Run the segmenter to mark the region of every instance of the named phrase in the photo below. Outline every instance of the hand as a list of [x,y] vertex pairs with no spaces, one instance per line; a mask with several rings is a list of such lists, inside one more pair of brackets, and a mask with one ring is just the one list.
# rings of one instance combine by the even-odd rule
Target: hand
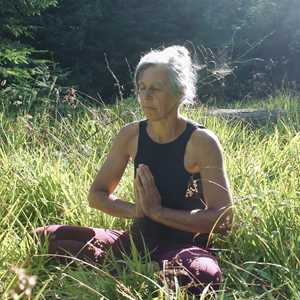
[[144,165],[138,165],[135,181],[135,185],[137,193],[137,200],[145,215],[151,218],[159,213],[162,207],[161,204],[161,197],[157,188],[152,174],[148,166]]
[[138,194],[136,180],[134,180],[134,187],[135,203],[135,212],[136,216],[134,217],[139,218],[141,218],[145,216],[145,215],[143,211],[141,204],[141,201]]

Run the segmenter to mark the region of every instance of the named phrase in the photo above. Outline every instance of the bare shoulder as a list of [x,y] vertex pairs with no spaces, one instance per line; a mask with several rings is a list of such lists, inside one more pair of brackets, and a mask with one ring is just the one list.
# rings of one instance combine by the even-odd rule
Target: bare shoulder
[[197,128],[193,133],[190,140],[190,148],[193,156],[201,165],[212,164],[210,163],[217,164],[222,164],[223,160],[223,152],[221,144],[219,139],[216,134],[212,131],[208,129],[204,128]]
[[138,120],[133,122],[129,123],[125,125],[125,126],[120,129],[118,136],[119,138],[128,140],[128,141],[133,138],[138,134],[139,124]]
[[120,146],[124,147],[124,151],[126,149],[128,154],[131,158],[135,156],[136,149],[139,130],[139,121],[135,121],[125,125],[123,128],[121,128],[116,138],[120,143]]
[[221,145],[219,139],[216,134],[212,131],[208,129],[204,128],[197,128],[193,133],[191,137],[191,141],[192,145],[197,147],[198,146],[211,148],[212,147],[220,147]]

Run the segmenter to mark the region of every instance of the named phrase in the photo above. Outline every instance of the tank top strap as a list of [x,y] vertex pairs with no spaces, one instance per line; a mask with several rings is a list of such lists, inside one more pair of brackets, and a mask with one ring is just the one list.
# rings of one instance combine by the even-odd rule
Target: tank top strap
[[[182,144],[186,144],[188,141],[193,132],[198,128],[202,128],[202,129],[206,128],[203,125],[193,121],[187,120],[185,120],[187,124],[185,129],[183,133],[174,141],[173,142]],[[139,123],[139,144],[142,143],[142,144],[151,142],[156,144],[149,136],[146,130],[147,124],[147,120],[145,119],[146,120],[141,120]],[[163,144],[157,144],[160,145],[165,145]]]
[[149,139],[146,129],[147,124],[147,120],[145,119],[146,120],[141,120],[139,123],[139,128],[138,145],[138,150],[142,148],[140,147],[144,147],[148,145],[151,143],[150,137]]
[[182,145],[183,145],[185,149],[185,147],[189,140],[192,134],[196,129],[201,128],[205,128],[204,126],[195,122],[188,120],[186,120],[186,128],[182,135],[181,135],[179,140],[177,141]]
[[139,123],[139,132],[141,136],[145,136],[146,132],[146,129],[147,121],[145,118],[143,121],[142,119]]

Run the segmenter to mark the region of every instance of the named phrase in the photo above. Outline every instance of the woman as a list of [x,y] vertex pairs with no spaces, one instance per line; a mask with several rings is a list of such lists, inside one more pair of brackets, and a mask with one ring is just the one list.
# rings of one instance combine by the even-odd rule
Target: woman
[[[44,228],[38,228],[36,232],[49,234],[49,252],[61,254],[67,253],[96,262],[101,262],[109,248],[117,256],[130,255],[132,241],[143,256],[145,248],[150,251],[151,259],[158,261],[163,271],[177,270],[177,276],[180,284],[188,286],[191,292],[199,292],[208,283],[216,287],[221,280],[221,273],[216,258],[211,255],[207,248],[208,237],[211,232],[224,232],[230,228],[232,217],[231,207],[232,203],[227,176],[224,168],[222,151],[218,139],[212,132],[200,125],[182,117],[179,112],[180,105],[185,102],[191,102],[195,96],[196,77],[188,50],[180,46],[172,46],[159,51],[152,51],[141,58],[135,73],[135,85],[140,106],[146,116],[145,120],[131,123],[121,129],[114,141],[110,152],[91,186],[88,198],[90,206],[110,215],[122,218],[133,218],[134,222],[129,231],[110,230],[60,225],[51,225]],[[119,199],[113,193],[123,174],[130,158],[134,161],[135,179],[134,178],[135,204]]]

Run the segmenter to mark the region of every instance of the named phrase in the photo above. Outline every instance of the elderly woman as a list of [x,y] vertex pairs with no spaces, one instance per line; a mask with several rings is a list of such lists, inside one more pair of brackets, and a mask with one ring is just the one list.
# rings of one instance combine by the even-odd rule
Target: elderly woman
[[[135,84],[139,103],[146,119],[131,123],[122,128],[116,137],[109,153],[92,184],[88,196],[90,206],[112,216],[134,219],[129,231],[115,230],[62,225],[51,225],[44,228],[37,228],[36,232],[49,234],[49,253],[70,254],[100,263],[110,248],[118,258],[125,254],[130,256],[132,241],[143,256],[147,248],[152,259],[158,262],[163,272],[176,269],[179,284],[188,286],[190,292],[198,292],[209,283],[216,287],[221,280],[221,272],[216,259],[208,250],[208,237],[211,232],[225,232],[230,228],[232,217],[231,207],[232,203],[228,180],[224,165],[221,145],[215,134],[202,126],[183,117],[179,112],[180,104],[193,101],[195,94],[196,76],[188,50],[180,46],[172,46],[159,51],[152,51],[141,58],[135,73]],[[134,204],[119,198],[113,194],[130,159],[134,161],[135,179],[134,177],[135,200]]]

